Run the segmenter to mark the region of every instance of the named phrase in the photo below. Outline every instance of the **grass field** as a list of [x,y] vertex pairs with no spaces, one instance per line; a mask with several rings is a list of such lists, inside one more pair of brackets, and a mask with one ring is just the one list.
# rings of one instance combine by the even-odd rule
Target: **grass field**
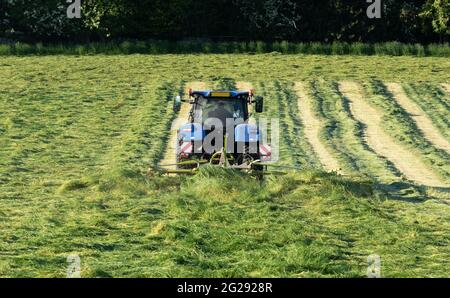
[[[431,57],[281,55],[273,53],[258,55],[129,55],[0,57],[0,277],[65,277],[68,254],[80,254],[82,277],[365,277],[367,269],[367,255],[381,255],[383,277],[449,277],[450,257],[450,153],[435,146],[419,126],[414,117],[405,111],[387,87],[389,83],[400,83],[409,99],[417,104],[433,125],[433,132],[449,142],[450,95],[440,85],[450,83],[450,62],[449,58]],[[233,88],[239,82],[250,82],[266,100],[263,117],[279,117],[283,134],[280,139],[281,162],[302,168],[279,178],[268,178],[261,182],[243,174],[205,167],[196,177],[145,177],[148,166],[158,164],[166,155],[172,123],[177,117],[172,110],[172,96],[183,92],[193,80],[217,88]],[[315,143],[309,140],[311,126],[304,123],[302,97],[311,99],[310,115],[320,127]],[[345,176],[325,172],[317,142],[339,165]],[[409,158],[403,158],[394,151],[372,145],[378,138],[380,143],[404,150]],[[360,118],[359,108],[368,105],[375,113],[370,117]],[[421,174],[436,183],[435,187],[414,181]],[[410,174],[402,169],[409,164],[418,170]],[[297,92],[298,81],[303,83],[303,92]],[[370,122],[371,117],[381,123]]]

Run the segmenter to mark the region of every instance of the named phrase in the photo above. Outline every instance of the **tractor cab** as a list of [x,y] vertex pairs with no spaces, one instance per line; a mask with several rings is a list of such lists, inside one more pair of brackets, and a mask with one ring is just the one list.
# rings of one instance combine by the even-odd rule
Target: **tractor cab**
[[228,91],[196,91],[191,93],[191,102],[193,105],[190,116],[189,122],[205,124],[211,119],[219,120],[225,128],[227,119],[233,120],[237,124],[241,124],[247,122],[250,116],[249,109],[249,104],[255,102],[252,91],[248,92]]
[[215,119],[221,122],[223,127],[225,127],[227,119],[233,119],[234,121],[242,123],[248,120],[249,117],[247,101],[247,98],[232,98],[210,97],[206,97],[200,96],[194,104],[192,111],[193,116],[191,120],[196,123],[207,123],[209,119]]

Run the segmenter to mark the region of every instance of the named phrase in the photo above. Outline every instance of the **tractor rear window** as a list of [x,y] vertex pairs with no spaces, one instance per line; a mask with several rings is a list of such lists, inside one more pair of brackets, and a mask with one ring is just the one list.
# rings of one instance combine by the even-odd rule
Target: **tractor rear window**
[[196,110],[196,119],[200,120],[204,123],[208,118],[215,118],[220,119],[223,125],[226,126],[226,119],[230,118],[235,120],[242,119],[242,122],[245,118],[245,108],[244,103],[242,99],[224,98],[203,98],[199,98],[198,103]]

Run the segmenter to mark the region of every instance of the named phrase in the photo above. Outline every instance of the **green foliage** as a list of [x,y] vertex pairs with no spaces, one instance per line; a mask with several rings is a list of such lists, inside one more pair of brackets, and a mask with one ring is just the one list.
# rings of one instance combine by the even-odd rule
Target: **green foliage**
[[35,40],[45,40],[57,38],[64,38],[68,36],[72,36],[80,31],[80,27],[82,27],[82,21],[78,20],[69,20],[66,15],[67,3],[63,0],[49,0],[37,1],[17,0],[15,1],[6,1],[6,4],[2,3],[1,10],[5,10],[5,16],[6,24],[1,24],[5,21],[0,22],[0,37],[5,35],[6,31],[12,33],[13,37],[16,35],[19,37],[24,34],[29,37]]
[[267,39],[268,36],[275,39],[286,38],[291,38],[298,34],[300,24],[302,21],[301,11],[302,7],[296,1],[288,0],[266,0],[262,1],[240,0],[234,0],[233,3],[240,11],[239,15],[244,19],[247,26],[242,27],[243,31],[252,36],[263,39]]
[[[380,42],[393,41],[430,43],[441,41],[448,37],[449,1],[445,0],[412,1],[408,0],[384,0],[382,20],[372,20],[367,17],[366,10],[369,4],[360,0],[304,0],[298,1],[288,0],[222,0],[218,1],[194,0],[88,0],[82,1],[82,17],[78,19],[67,19],[66,10],[69,4],[64,0],[51,0],[37,1],[17,0],[1,2],[0,17],[0,36],[22,41],[53,41],[57,40],[85,42],[90,41],[121,40],[129,38],[144,39],[162,39],[179,40],[187,38],[197,38],[211,40],[252,40],[277,41],[286,40],[300,42]],[[261,53],[267,51],[260,48],[256,52]]]
[[450,33],[450,4],[449,0],[427,0],[420,15],[422,17],[426,19],[431,20],[432,26],[434,31],[442,36],[446,35],[447,37]]

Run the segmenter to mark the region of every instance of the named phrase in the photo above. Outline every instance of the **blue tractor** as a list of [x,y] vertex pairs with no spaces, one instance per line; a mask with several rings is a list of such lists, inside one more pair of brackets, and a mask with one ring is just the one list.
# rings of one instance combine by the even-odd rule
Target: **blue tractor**
[[[189,90],[189,102],[192,106],[186,123],[179,128],[177,134],[176,169],[172,170],[160,168],[164,173],[194,173],[201,166],[207,164],[253,172],[266,170],[266,162],[270,161],[271,155],[270,145],[262,143],[262,134],[258,126],[250,121],[249,105],[254,105],[254,112],[263,113],[263,97],[254,95],[254,90],[246,91],[197,91]],[[174,110],[179,111],[183,100],[178,95],[174,102]]]

